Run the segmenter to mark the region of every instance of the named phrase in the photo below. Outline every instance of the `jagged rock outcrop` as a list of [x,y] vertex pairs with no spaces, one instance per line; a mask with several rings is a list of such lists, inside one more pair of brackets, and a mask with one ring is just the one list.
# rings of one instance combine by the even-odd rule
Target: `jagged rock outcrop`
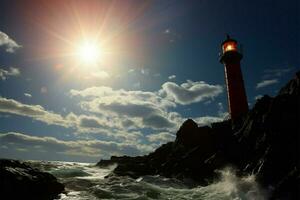
[[52,175],[48,173],[39,171],[20,161],[14,160],[4,159],[0,159],[0,189],[1,199],[21,199],[44,200],[48,200],[53,199],[64,190],[64,185],[58,182],[56,178]]
[[255,174],[259,183],[269,190],[272,195],[269,199],[299,199],[300,183],[300,72],[298,72],[294,78],[285,86],[280,91],[276,97],[265,96],[258,100],[254,107],[236,124],[232,125],[230,120],[212,124],[211,126],[199,127],[193,120],[189,119],[183,123],[176,135],[176,140],[163,145],[149,155],[136,157],[113,157],[109,160],[101,160],[97,165],[102,166],[114,163],[118,164],[117,168],[113,171],[118,175],[127,175],[135,177],[148,174],[160,174],[168,177],[185,178],[190,178],[201,184],[206,184],[216,176],[215,170],[229,165],[235,167],[241,175],[246,174]]

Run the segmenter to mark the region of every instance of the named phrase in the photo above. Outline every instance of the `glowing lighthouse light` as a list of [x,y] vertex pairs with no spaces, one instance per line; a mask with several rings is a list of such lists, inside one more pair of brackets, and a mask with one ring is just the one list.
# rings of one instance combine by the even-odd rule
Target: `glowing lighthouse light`
[[234,42],[234,41],[230,41],[223,44],[223,53],[230,51],[237,51],[237,43]]

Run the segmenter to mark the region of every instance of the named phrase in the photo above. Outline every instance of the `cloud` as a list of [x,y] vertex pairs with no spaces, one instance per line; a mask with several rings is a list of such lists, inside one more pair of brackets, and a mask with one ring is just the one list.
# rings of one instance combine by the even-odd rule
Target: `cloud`
[[47,87],[43,86],[42,88],[41,86],[40,93],[45,94],[49,91],[48,90]]
[[175,104],[169,100],[164,98],[159,95],[158,92],[151,92],[136,90],[123,90],[125,89],[114,90],[113,88],[104,86],[99,86],[101,87],[91,87],[81,90],[74,90],[74,89],[69,92],[72,97],[79,97],[84,99],[88,99],[89,103],[91,101],[98,101],[104,104],[104,103],[109,104],[116,101],[125,103],[128,102],[128,103],[135,102],[140,102],[140,104],[149,103],[165,109],[165,108],[170,107],[174,107],[177,105]]
[[97,128],[101,127],[101,126],[97,119],[93,117],[84,117],[80,118],[79,126],[80,125],[82,127],[93,128]]
[[162,85],[163,91],[166,92],[167,96],[173,99],[177,103],[184,105],[186,105],[194,103],[203,101],[207,99],[211,99],[217,96],[223,92],[223,90],[222,86],[218,85],[211,85],[206,83],[202,81],[198,82],[194,82],[189,80],[187,82],[180,85],[175,84],[177,83],[171,82],[167,82]]
[[201,126],[213,124],[212,123],[220,122],[224,120],[224,117],[220,116],[219,117],[213,116],[202,116],[204,117],[200,117],[194,118],[194,121]]
[[[70,93],[73,97],[77,96],[81,97],[80,105],[83,110],[99,114],[102,116],[110,116],[110,122],[115,123],[121,122],[121,124],[116,124],[116,126],[128,124],[123,121],[129,122],[125,119],[130,119],[130,128],[136,128],[134,129],[142,128],[163,129],[174,129],[176,125],[175,121],[171,120],[167,108],[176,106],[174,103],[159,96],[158,93],[152,92],[137,91],[115,90],[109,87],[100,87],[91,87],[81,91],[77,90],[71,90]],[[126,129],[128,127],[122,127]]]
[[292,68],[277,68],[275,69],[265,69],[264,72],[263,79],[273,79],[278,78],[292,71],[294,69]]
[[[141,128],[164,129],[168,129],[172,128],[176,126],[174,122],[169,119],[168,114],[164,107],[165,105],[161,103],[159,104],[155,104],[149,100],[139,100],[138,98],[140,94],[136,93],[132,93],[132,97],[128,94],[122,94],[115,93],[107,96],[99,97],[94,99],[90,101],[85,101],[81,102],[81,106],[84,110],[100,114],[104,116],[111,116],[112,120],[121,121],[127,118],[131,119],[131,121],[134,125],[135,128]],[[119,98],[123,95],[127,98]],[[160,101],[157,99],[151,99],[154,101]]]
[[33,97],[32,96],[32,95],[28,93],[24,93],[24,97],[25,96],[29,98]]
[[168,132],[159,132],[161,133],[151,134],[146,136],[149,142],[153,142],[161,144],[160,145],[168,142],[176,140],[175,139],[175,135]]
[[104,71],[98,70],[100,71],[93,72],[89,75],[91,76],[87,78],[102,79],[106,79],[110,77],[110,75],[105,71]]
[[5,33],[0,31],[0,46],[4,46],[6,51],[6,52],[10,53],[14,53],[15,51],[16,50],[22,47],[22,46],[18,44]]
[[[24,104],[15,100],[0,97],[0,112],[32,118],[34,120],[42,122],[51,125],[55,125],[67,128],[72,128],[77,133],[96,133],[118,140],[124,140],[124,141],[136,139],[143,136],[139,131],[132,130],[147,127],[151,127],[155,129],[162,129],[173,128],[173,122],[167,116],[166,118],[162,115],[157,114],[158,111],[150,107],[148,108],[139,107],[133,104],[132,107],[124,108],[121,105],[117,108],[111,109],[108,107],[108,112],[98,112],[96,116],[91,113],[87,115],[77,115],[72,112],[64,116],[53,112],[45,110],[43,106]],[[143,113],[148,110],[151,113],[143,115]],[[133,117],[127,118],[128,115]],[[128,113],[124,112],[128,111]]]
[[[129,129],[138,129],[149,128],[154,130],[167,131],[175,131],[182,122],[184,120],[179,113],[171,112],[170,109],[175,108],[177,103],[184,105],[201,101],[205,99],[217,97],[222,91],[222,87],[218,85],[210,85],[204,82],[196,82],[188,81],[178,86],[177,84],[170,82],[163,84],[161,90],[153,92],[148,92],[136,90],[130,91],[122,89],[116,90],[112,88],[103,86],[87,88],[83,90],[70,90],[70,96],[79,99],[79,105],[83,110],[97,115],[98,119],[105,119],[104,121],[109,121],[109,127],[128,130]],[[91,124],[98,126],[95,121]],[[105,120],[106,115],[110,118]]]
[[[52,155],[50,154],[63,155],[67,159],[71,156],[76,158],[78,160],[82,159],[86,157],[92,160],[97,161],[101,158],[107,158],[113,155],[128,155],[132,156],[141,155],[149,152],[153,150],[151,146],[137,143],[126,143],[109,141],[95,140],[78,140],[70,141],[60,140],[53,137],[44,137],[32,136],[21,133],[11,132],[6,133],[0,133],[0,147],[5,146],[8,150],[13,151],[17,151],[21,149],[26,151],[34,155],[39,154],[43,158],[45,154]],[[7,155],[1,155],[2,157]]]
[[1,80],[5,80],[10,76],[19,76],[21,73],[19,69],[14,67],[10,67],[8,70],[4,69],[1,69],[0,67],[0,78]]
[[38,105],[32,105],[24,104],[15,100],[6,98],[0,97],[0,112],[8,113],[23,116],[29,117],[35,119],[35,120],[44,122],[48,124],[53,124],[67,127],[71,126],[66,119],[64,119],[61,115],[57,114],[54,113],[50,111],[46,111],[42,106]]
[[169,80],[177,78],[176,77],[176,75],[170,75],[168,78]]
[[272,85],[278,83],[278,79],[273,79],[269,80],[264,80],[258,83],[257,82],[256,89],[258,89]]
[[256,100],[257,100],[263,97],[263,95],[258,95],[253,98]]

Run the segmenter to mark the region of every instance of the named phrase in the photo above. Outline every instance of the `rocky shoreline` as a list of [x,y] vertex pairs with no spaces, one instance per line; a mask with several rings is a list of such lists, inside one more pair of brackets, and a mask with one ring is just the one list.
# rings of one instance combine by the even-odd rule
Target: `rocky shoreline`
[[255,174],[258,181],[271,194],[270,199],[299,199],[300,183],[300,81],[300,72],[298,72],[292,80],[285,86],[280,91],[276,97],[265,96],[258,100],[254,107],[244,116],[237,122],[233,123],[229,120],[218,123],[214,123],[210,126],[199,127],[193,120],[189,119],[184,122],[176,134],[176,140],[163,145],[150,154],[144,156],[132,157],[124,156],[120,157],[112,156],[110,160],[102,160],[96,164],[99,166],[106,166],[117,162],[118,166],[113,172],[118,175],[125,176],[138,177],[144,175],[152,175],[159,174],[168,177],[175,177],[181,179],[191,179],[202,185],[206,185],[217,177],[216,169],[217,170],[227,166],[232,166],[242,175]]
[[21,161],[14,160],[8,159],[0,159],[0,187],[1,199],[21,199],[44,200],[51,200],[56,198],[60,193],[64,191],[64,185],[58,182],[56,178],[52,175],[48,173],[40,171],[40,170],[33,168],[27,164]]

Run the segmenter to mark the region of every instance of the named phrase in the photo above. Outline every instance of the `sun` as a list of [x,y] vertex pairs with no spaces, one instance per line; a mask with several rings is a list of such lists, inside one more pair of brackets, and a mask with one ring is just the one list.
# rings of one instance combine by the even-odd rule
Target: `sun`
[[92,64],[96,64],[100,62],[101,54],[102,53],[101,50],[100,46],[97,44],[89,42],[84,42],[86,43],[81,44],[78,49],[77,55],[78,55],[82,63]]

